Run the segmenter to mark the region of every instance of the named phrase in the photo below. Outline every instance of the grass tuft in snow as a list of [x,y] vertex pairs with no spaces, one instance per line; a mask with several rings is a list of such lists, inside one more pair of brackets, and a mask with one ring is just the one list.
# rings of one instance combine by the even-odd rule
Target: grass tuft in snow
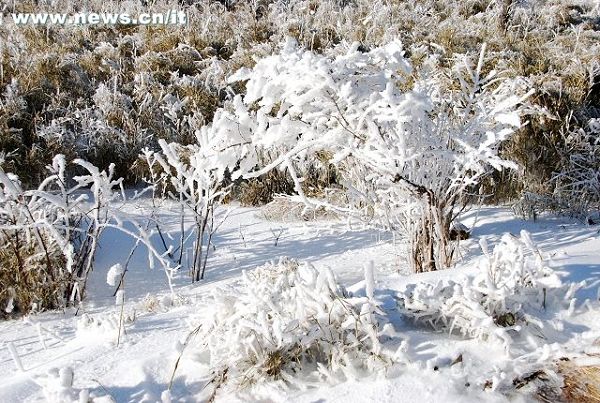
[[366,298],[349,298],[343,288],[339,286],[330,270],[318,270],[309,264],[301,264],[293,260],[282,259],[277,263],[268,264],[250,272],[245,272],[236,288],[215,291],[207,305],[208,313],[196,338],[202,342],[200,354],[215,374],[227,374],[214,388],[232,385],[244,387],[265,381],[277,381],[283,385],[296,384],[302,376],[307,379],[334,378],[338,379],[356,378],[365,371],[372,371],[384,367],[387,361],[380,353],[380,344],[378,338],[378,324],[375,318],[377,307]]
[[563,395],[566,400],[570,402],[600,402],[600,366],[596,365],[591,365],[579,366],[569,362],[565,362],[558,366],[564,378]]
[[555,309],[560,310],[566,299],[567,306],[571,299],[557,274],[546,266],[539,252],[531,240],[529,234],[523,231],[519,237],[506,233],[491,253],[484,241],[481,246],[485,254],[476,273],[455,281],[440,280],[435,283],[418,283],[409,285],[400,295],[400,310],[407,316],[418,322],[433,327],[435,330],[458,333],[471,338],[500,341],[508,351],[514,338],[519,335],[531,341],[547,329],[542,320],[546,312]]

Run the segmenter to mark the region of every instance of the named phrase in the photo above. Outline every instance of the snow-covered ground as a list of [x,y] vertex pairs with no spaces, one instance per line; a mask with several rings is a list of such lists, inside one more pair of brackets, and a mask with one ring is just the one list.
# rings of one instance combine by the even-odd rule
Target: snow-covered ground
[[[105,282],[108,268],[125,260],[134,243],[111,229],[104,233],[94,273],[88,284],[88,299],[78,311],[52,312],[0,323],[0,402],[60,400],[71,394],[76,398],[80,390],[87,389],[91,395],[118,402],[151,402],[168,400],[165,391],[177,366],[171,389],[171,401],[200,401],[207,398],[206,385],[210,379],[209,368],[194,356],[194,349],[185,350],[178,363],[180,344],[201,319],[212,291],[235,288],[241,273],[283,256],[311,263],[319,270],[330,267],[339,283],[357,295],[365,295],[364,267],[372,260],[375,270],[375,299],[389,321],[379,334],[382,345],[403,357],[383,371],[337,382],[325,382],[286,389],[268,385],[246,390],[224,390],[216,394],[216,401],[330,402],[481,401],[530,400],[531,384],[509,390],[498,385],[509,384],[535,369],[550,367],[558,359],[588,359],[596,353],[594,342],[600,338],[600,311],[597,292],[600,281],[600,232],[597,227],[584,225],[564,218],[543,217],[536,222],[525,221],[515,217],[506,207],[490,207],[464,215],[462,222],[474,228],[471,239],[463,242],[460,261],[455,269],[417,275],[409,273],[402,246],[386,233],[333,221],[277,222],[265,220],[257,209],[232,207],[229,216],[217,232],[204,281],[191,286],[188,273],[181,273],[174,279],[175,295],[170,293],[164,272],[157,268],[150,270],[142,247],[135,252],[125,279],[124,334],[119,335],[121,307],[115,304],[114,289]],[[528,231],[549,266],[560,273],[564,283],[586,281],[575,293],[576,302],[572,309],[550,313],[543,319],[556,326],[552,338],[536,340],[527,354],[507,354],[502,344],[433,331],[404,317],[397,308],[399,295],[408,284],[454,279],[477,271],[480,252],[479,240],[485,237],[493,247],[507,231],[517,236],[524,229]],[[173,231],[173,243],[177,242],[177,213],[163,207],[160,217],[166,231]],[[148,209],[126,205],[125,218],[146,215]],[[13,345],[24,369],[19,371],[10,350]],[[68,387],[69,367],[74,371],[73,389]],[[552,379],[552,371],[548,370],[545,376]]]

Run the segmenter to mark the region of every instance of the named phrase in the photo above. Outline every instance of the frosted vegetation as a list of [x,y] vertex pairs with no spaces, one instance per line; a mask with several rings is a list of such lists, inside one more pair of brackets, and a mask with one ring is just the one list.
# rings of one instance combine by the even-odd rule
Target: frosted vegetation
[[[522,211],[531,215],[548,208],[568,212],[572,210],[586,218],[598,201],[597,155],[598,113],[598,4],[592,1],[496,1],[474,0],[456,2],[420,1],[224,1],[196,2],[152,2],[153,10],[186,9],[190,23],[187,27],[21,27],[17,29],[6,24],[1,27],[0,66],[2,148],[7,169],[18,173],[23,182],[37,184],[45,177],[44,167],[58,153],[87,160],[103,169],[115,162],[117,174],[131,183],[139,181],[148,171],[138,156],[145,146],[156,150],[160,139],[186,144],[194,143],[197,126],[211,122],[217,109],[224,106],[236,94],[245,94],[244,82],[228,85],[227,78],[242,67],[252,68],[258,59],[276,53],[289,36],[297,40],[301,47],[319,54],[340,54],[357,42],[362,52],[399,40],[410,63],[417,69],[435,57],[439,75],[447,76],[461,57],[477,58],[485,42],[488,46],[482,78],[495,69],[503,79],[522,77],[536,92],[530,99],[528,123],[502,145],[502,154],[520,164],[520,171],[498,172],[485,181],[486,189],[495,188],[494,199],[518,198],[524,191],[529,196]],[[38,2],[4,2],[6,11],[58,11],[66,13],[79,11],[76,3],[70,1]],[[95,11],[127,9],[133,12],[146,10],[143,2],[129,1],[115,3],[93,0],[85,4]],[[270,201],[269,190],[254,181],[253,191],[243,195],[246,202]],[[311,182],[330,182],[332,176],[314,175]],[[291,192],[291,186],[277,185],[276,190]]]
[[[337,283],[331,270],[318,271],[310,265],[282,259],[278,264],[268,264],[249,273],[244,273],[238,285],[227,290],[215,290],[207,312],[197,330],[198,334],[196,340],[202,340],[201,344],[190,347],[197,350],[197,357],[208,362],[215,374],[215,378],[224,383],[236,383],[240,386],[247,386],[266,380],[277,380],[284,383],[301,385],[312,377],[314,382],[324,377],[354,376],[362,370],[373,370],[384,367],[388,360],[381,354],[381,347],[377,334],[377,308],[372,297],[352,297]],[[304,380],[296,379],[301,370],[310,378]]]
[[[435,329],[451,333],[456,332],[466,336],[487,340],[491,338],[502,342],[508,351],[512,346],[513,338],[527,339],[533,343],[533,334],[540,334],[547,325],[538,317],[548,308],[558,310],[568,308],[573,294],[573,289],[568,294],[555,272],[545,266],[540,253],[532,242],[528,233],[523,230],[519,239],[506,233],[500,242],[491,252],[485,241],[481,244],[484,254],[479,273],[472,277],[466,277],[458,281],[440,281],[434,284],[411,284],[401,295],[401,309],[410,317]],[[535,254],[527,257],[527,252]]]
[[[163,271],[169,293],[143,301],[148,312],[195,306],[186,336],[176,345],[177,355],[169,384],[161,386],[161,401],[170,402],[183,356],[208,369],[206,388],[197,394],[209,400],[246,390],[269,395],[268,390],[301,390],[325,382],[333,384],[376,374],[388,376],[419,361],[410,357],[410,339],[400,330],[409,323],[422,331],[501,347],[504,369],[467,367],[461,375],[508,397],[525,375],[542,370],[558,379],[557,362],[566,351],[579,351],[564,334],[576,333],[569,321],[583,312],[575,296],[587,283],[563,280],[527,231],[502,236],[495,246],[480,238],[481,255],[470,268],[461,267],[468,230],[459,222],[467,211],[488,203],[509,203],[518,215],[535,221],[540,214],[559,213],[591,226],[600,220],[600,5],[590,1],[308,1],[154,1],[152,10],[185,9],[190,23],[185,27],[64,27],[0,26],[0,306],[7,319],[58,309],[81,309],[107,233],[134,242],[125,260],[105,269],[101,276],[114,291],[115,309],[96,319],[84,313],[76,323],[79,337],[109,337],[118,349],[137,313],[127,309],[130,263],[143,254],[144,266]],[[199,284],[206,279],[219,230],[228,221],[232,206],[266,204],[274,216],[319,219],[389,234],[407,272],[422,273],[384,290],[376,288],[374,263],[364,262],[364,281],[345,288],[330,269],[280,256],[214,288],[199,301],[188,301],[176,292],[175,278]],[[73,369],[66,367],[48,374],[42,386],[49,401],[100,401],[110,399],[73,386]],[[78,11],[76,1],[0,2],[5,11]],[[145,11],[141,2],[88,1],[85,6],[96,11]],[[463,360],[457,355],[450,362],[426,361],[425,366],[452,368]],[[166,204],[177,211],[168,223],[160,217]],[[24,370],[17,350],[6,344],[16,366]],[[127,209],[139,202],[148,210],[136,216]],[[284,230],[269,228],[276,248]],[[598,300],[586,300],[586,312],[597,312]],[[241,223],[238,237],[247,246]]]

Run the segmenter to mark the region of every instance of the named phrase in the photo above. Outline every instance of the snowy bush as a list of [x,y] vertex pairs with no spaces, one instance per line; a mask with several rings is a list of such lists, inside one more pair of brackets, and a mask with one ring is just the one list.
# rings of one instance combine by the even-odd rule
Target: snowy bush
[[595,222],[600,217],[600,119],[592,119],[588,122],[587,130],[581,128],[568,130],[564,137],[564,148],[562,152],[559,170],[554,175],[552,179],[554,186],[553,195],[558,205],[569,212],[591,223]]
[[376,307],[370,298],[349,298],[335,280],[330,270],[317,270],[309,264],[300,264],[292,260],[282,259],[276,264],[268,264],[250,272],[244,272],[240,282],[235,288],[214,291],[207,308],[208,312],[195,339],[201,344],[199,357],[206,357],[207,362],[216,374],[225,374],[227,381],[244,386],[267,380],[279,380],[291,384],[295,383],[301,371],[305,375],[354,378],[363,370],[374,370],[387,362],[380,354],[380,345],[377,335]]
[[571,127],[569,121],[572,117],[567,118],[566,126],[560,133],[556,148],[558,153],[556,166],[548,183],[550,187],[547,192],[541,192],[537,193],[525,192],[513,207],[516,213],[526,218],[535,218],[542,212],[552,212],[571,216],[591,224],[597,223],[600,216],[600,123],[600,119],[590,119],[585,128]]
[[572,303],[557,274],[546,266],[539,252],[526,231],[522,231],[519,238],[506,233],[493,251],[489,251],[486,241],[482,239],[481,246],[485,254],[474,275],[468,275],[458,280],[439,280],[434,283],[417,283],[408,285],[404,291],[400,293],[400,309],[406,316],[440,331],[457,332],[467,337],[502,342],[508,350],[514,337],[544,334],[547,326],[540,319],[546,310],[561,308],[565,298],[567,304]]
[[560,207],[556,200],[549,196],[537,194],[536,193],[524,192],[520,198],[520,199],[513,203],[511,207],[514,213],[521,218],[535,220],[538,218],[539,214],[545,211],[560,211]]
[[108,170],[101,170],[84,160],[76,160],[72,163],[84,171],[81,175],[68,179],[66,171],[68,165],[64,155],[57,155],[48,169],[49,174],[36,189],[24,190],[19,178],[0,169],[0,261],[0,303],[5,313],[26,313],[32,310],[52,309],[80,302],[84,296],[87,278],[94,267],[94,261],[102,232],[109,227],[116,228],[148,247],[150,266],[156,260],[169,272],[173,265],[153,247],[150,240],[151,232],[134,222],[134,230],[126,228],[115,216],[117,209],[110,203],[125,198],[121,178],[114,178],[114,164],[109,165]]
[[77,242],[79,235],[76,227],[82,223],[85,214],[81,205],[87,198],[83,195],[74,195],[75,189],[66,188],[65,166],[66,162],[62,156],[57,156],[49,167],[50,175],[34,190],[24,190],[18,178],[14,175],[0,170],[0,243],[2,244],[0,278],[2,289],[0,293],[0,300],[6,313],[18,312],[25,313],[31,310],[61,307],[67,302],[77,300],[79,291],[77,281],[79,269],[86,257],[80,253],[81,249]]
[[[243,69],[230,78],[231,82],[246,80],[247,95],[236,97],[225,111],[217,114],[208,132],[227,137],[278,154],[272,163],[246,177],[256,177],[278,166],[285,167],[294,181],[297,199],[314,208],[321,206],[352,217],[410,235],[412,261],[416,270],[427,271],[450,267],[454,256],[454,245],[449,236],[452,222],[469,202],[469,195],[493,169],[514,168],[514,164],[499,157],[498,148],[520,125],[519,108],[525,96],[523,81],[505,79],[501,73],[493,70],[484,75],[485,45],[476,64],[468,58],[460,58],[447,76],[440,73],[440,60],[430,56],[417,68],[405,57],[402,45],[397,40],[364,53],[357,42],[329,57],[300,49],[289,39],[280,53],[260,60],[253,69]],[[310,197],[303,191],[304,174],[320,154],[329,155],[328,162],[336,167],[348,196],[340,206]],[[242,167],[258,164],[254,153],[240,154]]]

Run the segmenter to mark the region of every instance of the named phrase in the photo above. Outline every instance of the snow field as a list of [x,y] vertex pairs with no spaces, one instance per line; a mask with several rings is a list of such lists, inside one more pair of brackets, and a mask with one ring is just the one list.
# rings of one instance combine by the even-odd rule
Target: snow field
[[[352,228],[330,221],[276,223],[264,220],[255,210],[237,208],[220,231],[205,283],[186,287],[185,274],[177,278],[175,295],[170,293],[161,270],[148,270],[144,252],[133,258],[126,288],[123,317],[112,295],[115,289],[107,284],[107,273],[129,248],[116,249],[113,254],[102,254],[92,280],[94,292],[82,312],[49,313],[0,324],[3,346],[0,352],[0,401],[81,401],[88,396],[95,401],[201,401],[214,395],[217,401],[301,401],[407,401],[418,396],[433,401],[503,401],[507,399],[528,399],[539,379],[516,389],[514,384],[534,371],[543,370],[547,384],[559,384],[555,362],[561,358],[594,360],[594,343],[600,336],[600,327],[596,325],[598,312],[598,235],[594,228],[559,219],[543,219],[535,223],[520,221],[501,208],[487,208],[478,214],[474,238],[463,243],[463,260],[456,269],[418,275],[406,275],[393,240],[369,229]],[[483,305],[477,304],[484,289],[494,285],[497,294]],[[497,283],[488,283],[489,265],[495,263],[500,276]],[[17,371],[8,345],[13,345],[25,371]],[[276,247],[271,230],[275,225],[286,230]],[[420,288],[420,306],[403,303]],[[498,309],[519,314],[503,316],[503,326],[498,324]],[[160,282],[156,290],[146,296],[145,285]],[[115,240],[107,236],[101,246],[108,249]],[[456,311],[451,299],[462,301],[462,310]],[[487,239],[487,255],[481,251],[480,240]],[[240,224],[245,230],[246,248],[239,234]],[[116,346],[120,321],[123,333],[121,343]],[[543,295],[540,289],[546,288],[546,310],[542,309]],[[332,358],[317,360],[315,350]],[[476,217],[474,213],[463,220],[470,225]],[[69,367],[73,372],[73,383],[69,386]],[[514,235],[494,236],[508,230]],[[329,251],[318,258],[317,250]],[[281,254],[291,257],[279,262]]]

